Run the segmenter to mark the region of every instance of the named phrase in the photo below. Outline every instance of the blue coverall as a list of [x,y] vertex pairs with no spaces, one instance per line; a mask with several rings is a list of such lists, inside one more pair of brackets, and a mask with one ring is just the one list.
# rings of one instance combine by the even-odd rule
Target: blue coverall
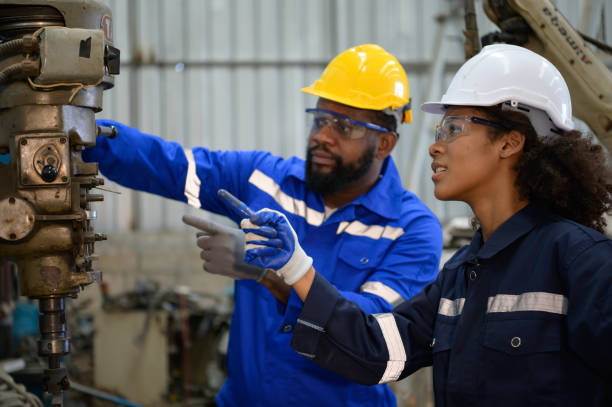
[[301,354],[321,365],[359,383],[372,384],[401,379],[424,366],[433,365],[435,401],[437,407],[482,406],[612,406],[612,241],[594,230],[554,215],[537,205],[529,205],[504,222],[483,245],[481,231],[476,233],[470,245],[464,247],[445,264],[436,281],[389,313],[369,314],[338,294],[335,288],[317,274],[305,302],[293,335],[292,346]]
[[[370,191],[326,217],[322,197],[306,187],[304,161],[297,158],[283,159],[265,152],[245,151],[211,151],[205,148],[183,149],[179,144],[141,133],[135,129],[104,120],[100,124],[113,124],[120,129],[116,139],[98,138],[96,147],[83,152],[86,161],[99,161],[100,169],[105,176],[125,186],[154,193],[239,220],[217,197],[217,189],[224,188],[256,210],[268,207],[283,212],[293,225],[303,248],[314,259],[314,265],[343,295],[371,313],[386,312],[418,292],[436,277],[442,245],[441,229],[438,220],[415,195],[403,189],[393,160],[389,157],[383,166],[382,177]],[[291,334],[303,304],[292,290],[287,306],[276,300],[266,288],[252,280],[238,280],[235,284],[235,307],[232,319],[228,355],[228,378],[217,398],[219,406],[396,406],[395,397],[386,385],[371,387],[349,381],[299,356],[290,347]]]

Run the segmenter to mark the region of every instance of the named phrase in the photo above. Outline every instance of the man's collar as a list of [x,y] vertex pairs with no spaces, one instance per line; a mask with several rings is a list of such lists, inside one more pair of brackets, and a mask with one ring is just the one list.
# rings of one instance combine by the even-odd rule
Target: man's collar
[[550,212],[534,204],[530,204],[517,212],[496,229],[483,246],[482,241],[482,229],[476,231],[469,246],[465,252],[460,256],[447,263],[448,267],[455,268],[463,263],[480,259],[487,259],[492,257],[529,232],[539,224],[551,216]]
[[[390,155],[385,160],[381,169],[381,177],[369,192],[358,197],[347,205],[361,205],[373,212],[383,217],[390,219],[398,219],[400,214],[403,189],[400,177],[396,167]],[[292,176],[304,182],[306,181],[305,172],[305,161],[303,167],[293,166],[289,171],[288,175]]]
[[399,174],[391,156],[388,156],[385,160],[381,169],[381,177],[371,189],[366,193],[356,198],[351,204],[361,205],[373,212],[388,219],[398,219],[401,211],[403,188]]
[[293,165],[289,168],[288,172],[288,176],[294,177],[295,178],[303,182],[306,182],[306,161],[302,159],[303,166],[297,165]]

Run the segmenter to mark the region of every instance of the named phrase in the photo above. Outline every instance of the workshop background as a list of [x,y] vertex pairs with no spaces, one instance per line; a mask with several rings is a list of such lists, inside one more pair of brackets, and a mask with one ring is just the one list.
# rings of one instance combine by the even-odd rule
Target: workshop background
[[[413,110],[413,123],[400,126],[401,137],[393,155],[406,188],[416,193],[444,223],[457,216],[469,215],[469,208],[463,203],[446,203],[434,199],[428,151],[437,117],[420,112],[421,103],[441,96],[453,75],[464,60],[463,2],[458,0],[145,0],[106,0],[113,11],[113,36],[116,46],[121,49],[121,71],[112,90],[104,93],[104,110],[98,117],[114,119],[189,147],[206,146],[212,149],[261,149],[286,157],[295,155],[304,158],[307,135],[305,108],[314,106],[316,98],[299,91],[318,77],[328,62],[339,52],[361,43],[377,43],[396,56],[408,74]],[[110,234],[109,241],[99,244],[100,266],[113,288],[126,287],[140,274],[154,275],[167,284],[182,282],[199,287],[211,286],[210,276],[201,274],[191,230],[180,221],[183,213],[209,215],[186,204],[123,188],[107,180],[107,186],[119,191],[120,195],[104,192],[105,202],[98,205],[97,231]],[[554,2],[573,26],[590,36],[609,40],[612,36],[612,7],[603,0],[559,0]],[[485,17],[480,0],[475,3],[480,36],[498,29]]]
[[[414,123],[402,126],[400,139],[393,155],[406,188],[416,193],[444,223],[455,217],[470,215],[469,209],[463,203],[443,203],[434,198],[428,149],[437,117],[423,114],[419,108],[422,102],[439,98],[464,59],[463,2],[454,0],[139,0],[106,0],[113,11],[115,45],[121,49],[121,73],[116,79],[115,88],[104,94],[104,111],[98,116],[117,120],[189,147],[206,146],[212,149],[262,149],[285,157],[305,155],[307,129],[304,109],[315,104],[315,98],[299,90],[312,83],[336,54],[352,46],[363,43],[377,43],[395,55],[402,64],[409,79]],[[186,213],[210,215],[182,203],[123,188],[109,181],[106,185],[122,194],[105,193],[105,202],[98,205],[97,231],[109,234],[109,240],[96,245],[100,259],[98,263],[111,294],[134,288],[142,278],[152,279],[164,286],[185,285],[195,291],[216,295],[231,287],[231,280],[203,273],[192,229],[182,224],[181,216]],[[594,37],[612,40],[612,7],[604,1],[562,0],[554,1],[573,26]],[[430,373],[424,372],[395,385],[399,406],[432,406]],[[498,29],[485,17],[480,0],[475,2],[480,36]]]
[[[305,156],[307,133],[305,108],[314,106],[316,99],[299,91],[313,82],[336,54],[356,44],[377,43],[397,57],[408,74],[413,110],[413,124],[400,126],[401,137],[393,155],[406,188],[416,193],[443,222],[471,213],[462,203],[443,203],[434,199],[428,151],[437,117],[424,115],[419,108],[422,102],[439,98],[464,59],[463,2],[456,0],[106,0],[113,13],[113,40],[121,52],[121,71],[112,90],[104,93],[104,110],[97,117],[114,119],[189,147],[204,146],[214,149],[266,150],[282,156]],[[181,216],[188,213],[211,217],[208,213],[190,208],[186,204],[123,188],[106,179],[106,187],[121,193],[102,192],[106,200],[95,205],[98,215],[95,231],[108,234],[108,241],[98,243],[96,269],[103,270],[104,292],[94,285],[82,292],[72,308],[93,310],[93,326],[81,323],[82,331],[97,327],[93,345],[95,354],[92,384],[146,405],[157,405],[157,401],[174,395],[176,401],[185,397],[184,390],[167,391],[175,378],[183,375],[181,361],[163,357],[186,339],[167,340],[173,322],[183,328],[180,315],[169,323],[162,309],[147,317],[146,309],[171,299],[197,298],[181,309],[198,309],[199,321],[188,321],[188,327],[201,329],[202,320],[213,335],[191,347],[190,377],[203,377],[210,393],[223,381],[222,362],[212,353],[224,354],[224,334],[231,310],[232,280],[203,272],[193,229],[182,224]],[[591,36],[610,42],[612,35],[612,5],[606,0],[553,0],[574,27]],[[433,406],[430,371],[424,370],[393,386],[400,406]],[[484,16],[480,1],[475,1],[480,36],[498,29]],[[119,316],[111,310],[125,309]],[[100,311],[106,296],[106,311]],[[141,336],[144,327],[146,339]]]

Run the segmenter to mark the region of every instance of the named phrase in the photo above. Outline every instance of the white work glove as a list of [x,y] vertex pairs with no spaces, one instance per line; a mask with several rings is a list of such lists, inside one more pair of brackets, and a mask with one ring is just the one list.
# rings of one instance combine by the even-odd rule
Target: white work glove
[[183,218],[183,222],[201,230],[197,235],[197,246],[202,249],[200,256],[204,261],[203,268],[206,272],[226,276],[236,280],[243,279],[252,279],[257,281],[261,281],[268,270],[252,265],[246,264],[244,260],[245,252],[245,235],[240,229],[223,225],[209,220],[205,220],[194,216],[186,215]]
[[245,238],[246,246],[245,259],[246,263],[266,269],[273,269],[284,281],[288,285],[292,285],[303,277],[312,265],[312,258],[305,253],[299,244],[296,234],[284,214],[270,209],[262,209],[247,219],[242,220],[240,226],[246,234]]

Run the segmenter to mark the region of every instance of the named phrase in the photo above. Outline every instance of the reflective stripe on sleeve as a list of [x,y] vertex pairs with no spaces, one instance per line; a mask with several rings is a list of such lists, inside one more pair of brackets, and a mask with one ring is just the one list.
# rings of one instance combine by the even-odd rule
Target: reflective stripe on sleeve
[[310,322],[298,318],[297,321],[297,323],[302,324],[316,330],[320,332],[325,332],[324,328]]
[[193,153],[194,152],[190,149],[184,151],[188,164],[187,174],[186,176],[184,193],[187,199],[187,203],[191,206],[198,208],[201,208],[201,203],[199,197],[201,182],[196,172],[196,166]]
[[439,307],[438,312],[439,314],[451,317],[461,315],[465,302],[465,298],[460,298],[452,300],[445,298],[441,298],[439,303]]
[[379,384],[397,380],[405,367],[406,355],[403,343],[394,317],[392,313],[383,313],[379,314],[373,314],[380,327],[387,346],[389,357],[385,371],[380,379]]
[[320,212],[308,207],[304,201],[292,197],[284,193],[278,184],[270,177],[258,170],[256,170],[250,175],[249,182],[253,185],[269,195],[287,212],[303,217],[306,221],[308,223],[314,226],[319,226],[323,223],[324,217],[324,212]]
[[395,240],[403,235],[404,231],[402,228],[396,227],[376,225],[367,225],[357,221],[348,222],[344,221],[339,224],[336,234],[347,233],[356,236],[367,237],[376,240],[383,239]]
[[295,351],[299,354],[309,359],[313,359],[317,356],[316,355],[307,353],[302,353],[304,352]]
[[500,294],[488,298],[487,313],[509,312],[530,311],[538,311],[566,315],[568,306],[568,300],[564,295],[544,292],[529,292],[518,295]]
[[360,286],[360,291],[370,293],[378,296],[382,298],[386,301],[393,306],[397,306],[399,304],[404,301],[400,294],[391,288],[385,285],[380,282],[374,281],[369,281]]

